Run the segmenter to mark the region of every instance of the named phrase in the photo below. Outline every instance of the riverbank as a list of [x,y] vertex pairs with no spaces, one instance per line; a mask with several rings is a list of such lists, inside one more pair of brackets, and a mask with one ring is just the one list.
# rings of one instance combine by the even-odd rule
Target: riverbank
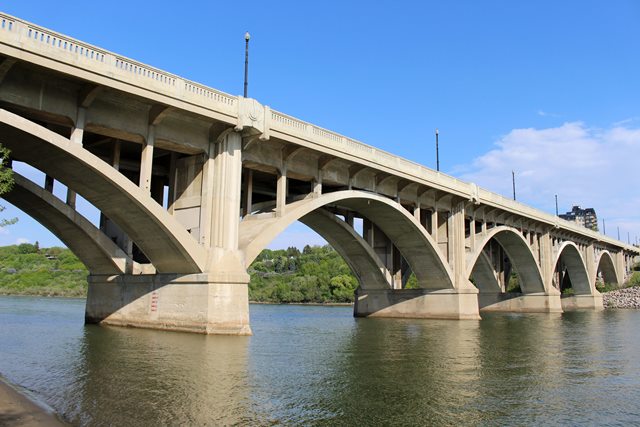
[[633,287],[625,288],[603,293],[603,301],[605,308],[615,308],[638,309],[640,308],[640,286],[635,286]]
[[53,413],[37,404],[6,381],[4,378],[0,377],[0,425],[8,427],[59,427],[68,425],[59,420]]

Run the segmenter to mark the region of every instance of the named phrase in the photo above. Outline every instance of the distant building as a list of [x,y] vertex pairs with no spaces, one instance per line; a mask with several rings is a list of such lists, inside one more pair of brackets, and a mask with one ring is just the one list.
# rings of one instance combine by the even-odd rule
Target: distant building
[[579,206],[573,206],[572,210],[564,214],[560,214],[559,217],[566,220],[574,222],[586,228],[596,231],[598,231],[598,222],[596,214],[594,208],[589,208],[583,209]]

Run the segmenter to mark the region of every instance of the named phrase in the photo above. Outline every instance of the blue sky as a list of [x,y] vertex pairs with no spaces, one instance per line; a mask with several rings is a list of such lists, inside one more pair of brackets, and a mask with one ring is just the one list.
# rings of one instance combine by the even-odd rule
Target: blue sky
[[[576,204],[592,208],[607,221],[607,234],[615,237],[619,226],[622,239],[640,237],[640,194],[636,172],[640,155],[640,59],[637,46],[640,39],[640,1],[444,1],[202,2],[113,2],[81,2],[9,1],[2,6],[4,12],[232,94],[242,94],[244,31],[251,31],[249,95],[274,108],[434,168],[434,129],[439,127],[441,170],[508,196],[511,192],[511,169],[516,171],[519,200],[551,213],[555,211],[554,194],[558,194],[561,212]],[[44,247],[58,242],[53,236],[10,206],[6,214],[19,216],[19,223],[0,231],[0,244],[39,240]],[[321,240],[302,225],[293,227],[272,246],[315,243]]]

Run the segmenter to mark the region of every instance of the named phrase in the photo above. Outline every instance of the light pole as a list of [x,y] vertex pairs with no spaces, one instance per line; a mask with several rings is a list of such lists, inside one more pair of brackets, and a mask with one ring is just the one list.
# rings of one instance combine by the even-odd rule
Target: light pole
[[439,171],[439,133],[438,128],[435,129],[436,147],[436,170]]
[[606,234],[606,225],[604,217],[602,221],[603,227],[603,234],[607,235]]
[[245,39],[245,58],[244,79],[244,97],[247,98],[248,94],[248,68],[249,48],[249,44],[250,36],[249,32],[246,32],[244,37]]
[[558,197],[556,193],[555,198],[555,205],[556,215],[557,217],[559,213],[558,210]]
[[515,202],[516,198],[516,190],[515,177],[515,173],[512,169],[512,179],[513,195],[513,199]]

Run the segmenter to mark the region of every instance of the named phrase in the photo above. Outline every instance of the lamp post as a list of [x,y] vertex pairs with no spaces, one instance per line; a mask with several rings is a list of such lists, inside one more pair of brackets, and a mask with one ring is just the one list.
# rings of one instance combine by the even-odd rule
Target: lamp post
[[555,198],[555,205],[556,215],[557,217],[559,213],[558,210],[558,197],[556,193]]
[[602,221],[603,227],[603,234],[607,235],[606,234],[606,225],[604,217]]
[[436,147],[436,170],[439,171],[439,133],[438,128],[435,129]]
[[244,79],[244,97],[247,98],[248,94],[248,68],[249,48],[249,44],[250,36],[249,32],[246,32],[244,37],[245,39],[245,58]]
[[515,173],[512,169],[512,179],[513,195],[513,199],[515,202],[516,198],[516,190],[515,177]]

